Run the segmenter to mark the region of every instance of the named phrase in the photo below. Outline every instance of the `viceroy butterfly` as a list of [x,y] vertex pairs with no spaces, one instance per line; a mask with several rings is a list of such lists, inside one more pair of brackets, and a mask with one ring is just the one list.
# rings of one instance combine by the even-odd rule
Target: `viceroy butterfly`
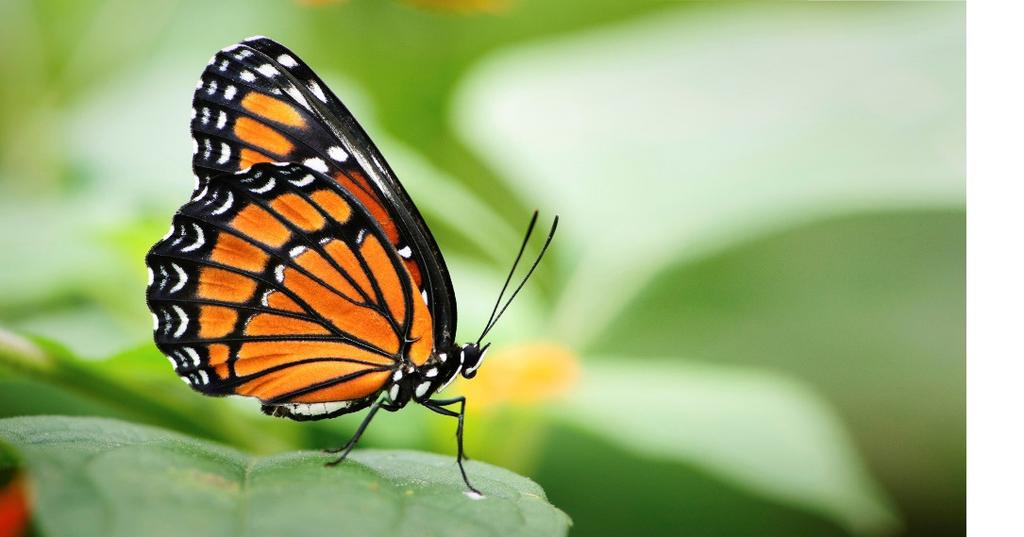
[[455,344],[456,300],[446,265],[431,232],[386,161],[353,116],[317,75],[291,51],[266,37],[253,37],[219,51],[210,61],[195,89],[192,112],[193,166],[197,183],[190,200],[175,213],[169,233],[156,243],[145,258],[150,278],[146,299],[154,319],[154,339],[183,381],[206,396],[238,395],[258,398],[266,414],[300,421],[326,419],[370,408],[357,430],[329,466],[344,460],[380,408],[396,412],[412,400],[439,414],[457,418],[458,467],[467,486],[476,495],[463,466],[464,397],[433,398],[457,377],[473,378],[482,363],[489,345],[481,343],[538,265],[557,230],[557,215],[535,261],[503,306],[502,301],[537,221],[536,211],[486,326],[475,343]]

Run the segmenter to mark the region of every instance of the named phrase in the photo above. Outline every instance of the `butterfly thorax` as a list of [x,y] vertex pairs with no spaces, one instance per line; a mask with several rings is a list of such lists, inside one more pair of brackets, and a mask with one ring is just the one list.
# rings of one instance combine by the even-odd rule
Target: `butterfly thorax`
[[384,407],[390,410],[399,410],[411,401],[422,403],[451,384],[460,373],[466,378],[472,378],[476,373],[486,353],[486,347],[482,349],[473,342],[463,345],[454,345],[446,349],[433,353],[424,364],[417,366],[411,363],[407,363],[395,370],[392,375],[390,383],[384,392],[388,402]]

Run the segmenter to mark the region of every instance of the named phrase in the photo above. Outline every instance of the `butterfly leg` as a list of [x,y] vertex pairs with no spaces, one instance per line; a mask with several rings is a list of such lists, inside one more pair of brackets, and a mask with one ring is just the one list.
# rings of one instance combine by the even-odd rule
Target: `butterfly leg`
[[[464,481],[468,488],[475,494],[482,496],[481,492],[470,484],[463,462],[465,458],[463,443],[463,432],[465,412],[465,396],[460,396],[449,399],[437,399],[427,401],[424,405],[429,409],[437,413],[448,416],[457,418],[458,422],[456,435],[457,439],[457,462]],[[459,403],[459,411],[457,412],[443,407]]]
[[323,450],[328,453],[336,453],[340,452],[341,454],[337,459],[325,464],[327,466],[334,466],[344,461],[354,447],[373,418],[380,408],[384,399],[379,399],[372,404],[369,411],[356,431],[349,441],[343,446],[339,448],[332,448]]

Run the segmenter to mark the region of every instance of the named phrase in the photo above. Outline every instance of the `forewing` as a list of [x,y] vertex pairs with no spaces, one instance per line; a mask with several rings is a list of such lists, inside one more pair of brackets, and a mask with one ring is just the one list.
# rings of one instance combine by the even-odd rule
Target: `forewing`
[[208,179],[220,173],[237,171],[261,162],[292,162],[301,163],[332,178],[359,201],[380,227],[387,241],[402,258],[413,281],[427,303],[435,323],[435,338],[444,345],[451,342],[456,324],[456,305],[448,271],[434,239],[415,206],[378,150],[351,114],[321,79],[296,55],[281,45],[265,37],[255,37],[222,50],[211,59],[198,84],[194,95],[192,127],[194,142],[193,166],[198,177]]

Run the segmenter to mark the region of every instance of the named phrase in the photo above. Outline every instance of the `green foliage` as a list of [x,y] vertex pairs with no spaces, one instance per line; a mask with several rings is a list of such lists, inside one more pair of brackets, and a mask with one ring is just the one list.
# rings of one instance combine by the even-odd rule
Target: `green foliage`
[[[679,263],[662,271],[627,306],[614,322],[622,330],[594,345],[606,352],[645,356],[666,364],[679,353],[699,361],[780,370],[811,385],[831,400],[853,431],[869,463],[921,528],[954,524],[964,516],[963,493],[965,470],[965,317],[964,214],[960,211],[924,211],[894,214],[872,214],[830,220],[765,237],[693,263]],[[950,505],[935,512],[920,505],[933,502]]]
[[155,429],[107,419],[48,417],[28,417],[0,420],[0,436],[15,449],[31,475],[37,495],[37,525],[45,535],[105,536],[223,536],[319,536],[323,535],[398,536],[558,536],[567,534],[570,518],[547,502],[542,489],[530,480],[484,463],[471,462],[466,466],[485,498],[469,499],[452,458],[413,452],[364,450],[354,453],[349,461],[332,469],[323,467],[328,455],[300,451],[258,459],[222,446]]
[[[123,534],[145,521],[180,524],[210,516],[207,531],[294,534],[297,519],[332,520],[325,533],[370,523],[352,509],[350,487],[371,489],[366,509],[406,508],[400,521],[428,520],[421,530],[450,536],[466,526],[506,535],[505,519],[538,525],[530,533],[565,533],[565,517],[542,501],[537,486],[480,463],[470,469],[497,492],[488,500],[473,503],[461,495],[453,460],[408,452],[356,451],[353,463],[326,473],[308,449],[335,447],[347,440],[360,416],[302,424],[262,416],[253,400],[201,398],[176,378],[150,340],[142,257],[191,188],[187,126],[189,92],[210,53],[247,35],[264,34],[284,42],[314,66],[359,117],[415,199],[447,257],[459,297],[461,339],[478,333],[532,208],[560,211],[564,223],[548,258],[495,333],[495,350],[521,342],[552,341],[579,355],[583,375],[575,389],[541,405],[471,408],[466,428],[470,455],[536,479],[582,535],[947,536],[962,534],[964,495],[963,5],[954,4],[674,4],[662,2],[494,0],[495,11],[471,13],[415,8],[403,0],[350,0],[312,7],[288,0],[231,1],[15,0],[0,3],[0,68],[13,75],[0,91],[0,416],[100,416],[120,421],[37,418],[2,423],[26,469],[41,494],[35,524],[40,535],[78,534],[76,521],[109,522],[96,507],[116,507]],[[413,407],[377,418],[359,447],[453,452],[453,421]],[[48,442],[86,422],[90,442],[63,448]],[[125,509],[156,500],[185,502],[174,513]],[[488,510],[483,524],[453,511]],[[106,450],[147,436],[158,443]],[[250,482],[239,477],[250,462],[258,472]]]
[[[855,534],[887,534],[898,526],[897,517],[852,450],[838,418],[830,413],[826,404],[799,384],[771,374],[743,368],[699,364],[662,366],[647,363],[624,365],[606,357],[607,364],[596,364],[588,368],[582,389],[577,391],[562,410],[577,428],[596,434],[624,449],[656,459],[671,460],[693,465],[755,495],[803,506],[829,517]],[[643,409],[644,419],[637,419],[637,409]],[[639,393],[632,387],[644,386]]]

